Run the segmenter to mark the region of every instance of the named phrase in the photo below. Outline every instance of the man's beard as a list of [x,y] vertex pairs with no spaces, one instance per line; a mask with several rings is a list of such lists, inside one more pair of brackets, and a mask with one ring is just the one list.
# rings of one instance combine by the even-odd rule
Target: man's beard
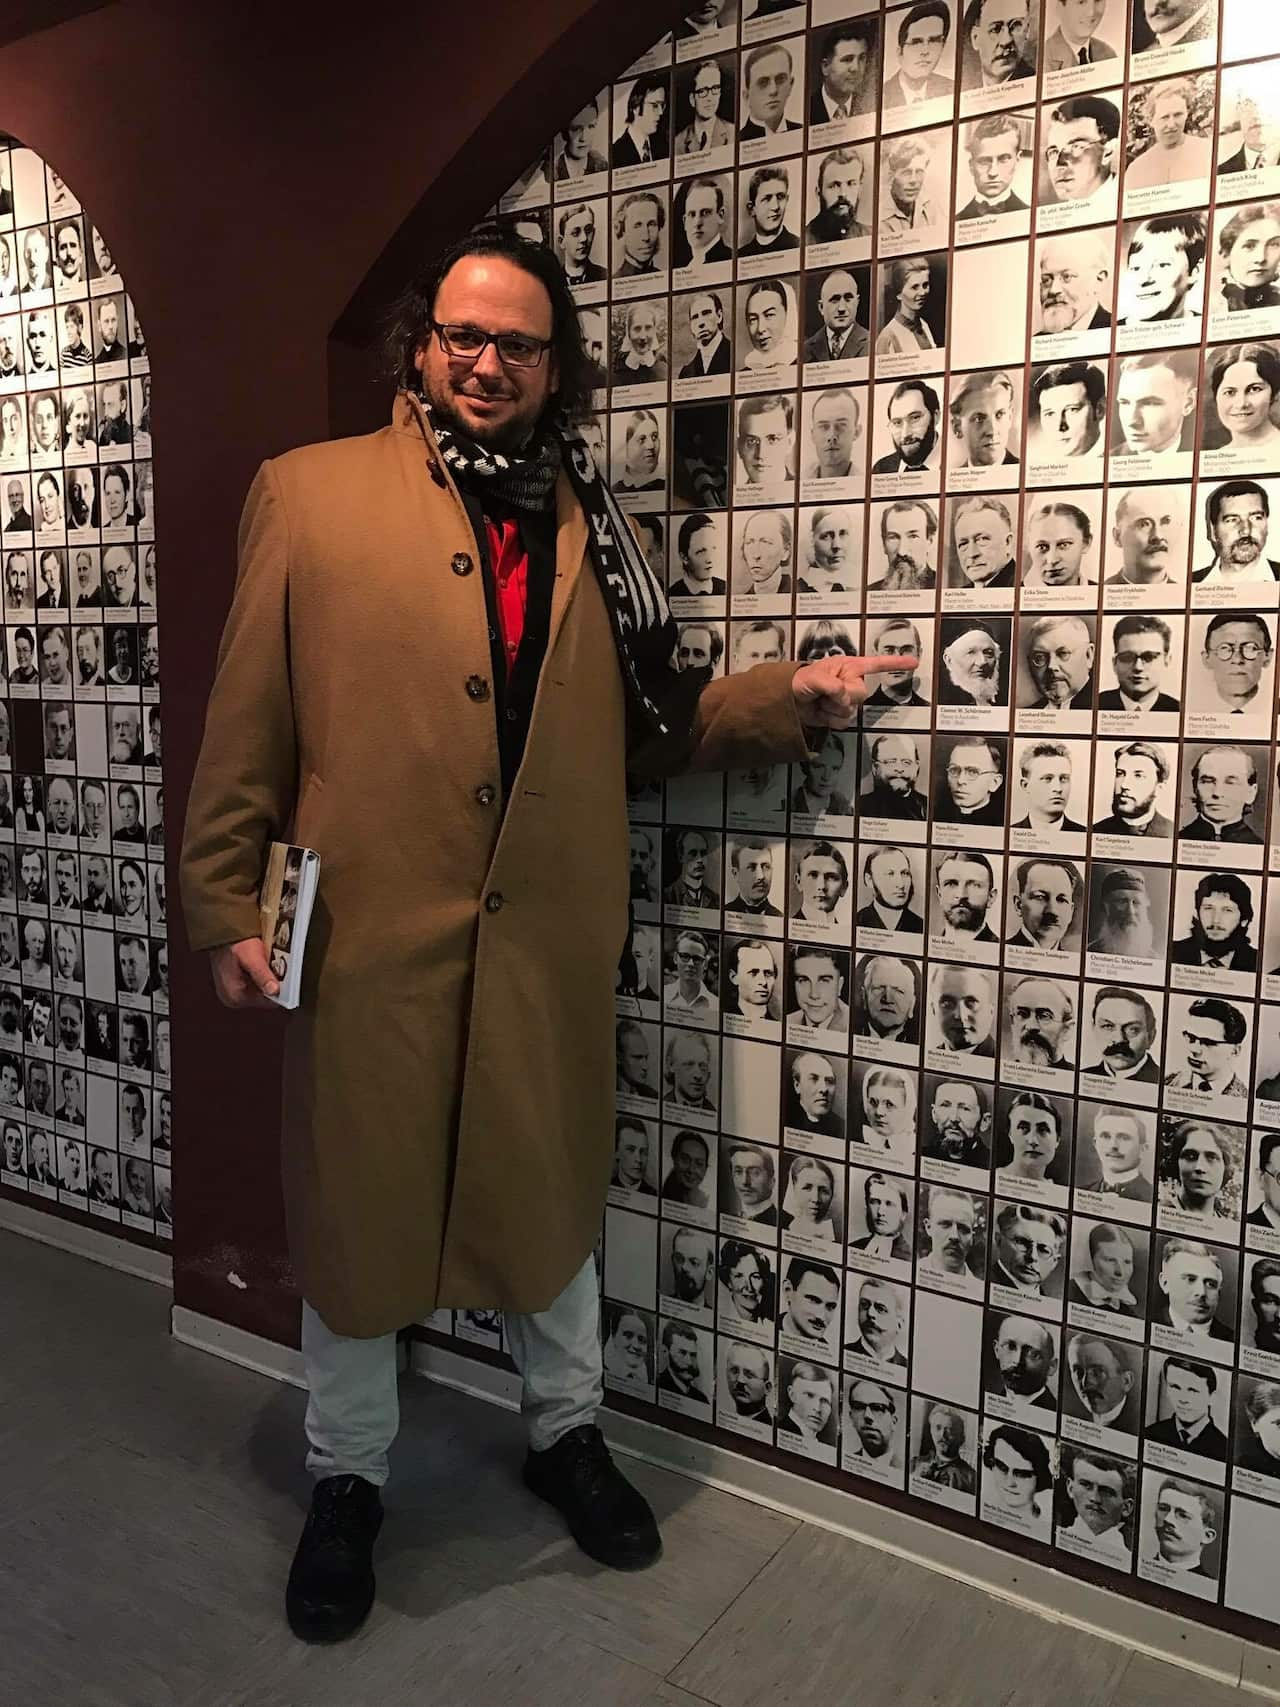
[[1150,958],[1154,951],[1154,928],[1148,923],[1120,927],[1107,925],[1100,935],[1100,952],[1144,958]]
[[1211,940],[1206,934],[1198,919],[1192,919],[1190,934],[1197,950],[1215,958],[1228,956],[1236,950],[1248,945],[1248,931],[1246,926],[1241,924],[1227,937],[1219,941]]
[[1041,1031],[1031,1028],[1019,1038],[1019,1054],[1026,1064],[1047,1067],[1052,1065],[1057,1059],[1057,1054],[1053,1045]]
[[947,922],[956,930],[975,931],[980,928],[986,918],[986,908],[977,906],[963,899],[959,899],[951,904],[945,911]]
[[853,203],[843,197],[838,197],[825,205],[824,212],[824,219],[827,224],[842,235],[846,235],[854,222],[856,210]]
[[422,388],[437,421],[465,440],[470,440],[487,449],[511,452],[522,450],[536,433],[540,424],[537,418],[531,420],[521,415],[503,423],[468,423],[448,395],[436,395],[423,375]]

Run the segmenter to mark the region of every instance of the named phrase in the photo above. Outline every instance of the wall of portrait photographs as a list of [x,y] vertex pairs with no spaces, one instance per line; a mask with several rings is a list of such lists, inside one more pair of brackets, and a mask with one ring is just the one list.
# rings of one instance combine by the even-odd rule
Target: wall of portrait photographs
[[[702,0],[680,27],[577,113],[501,206],[564,259],[599,373],[593,444],[670,590],[682,662],[737,672],[765,659],[863,652],[921,660],[881,675],[856,732],[820,739],[806,765],[682,779],[632,791],[633,960],[618,986],[616,1162],[602,1248],[603,1333],[608,1387],[770,1450],[791,1470],[820,1465],[855,1492],[884,1487],[1040,1546],[1045,1561],[1154,1585],[1202,1617],[1215,1606],[1280,1623],[1280,817],[1276,796],[1276,649],[1280,610],[1280,56],[1280,8],[1248,0],[742,0]],[[462,1314],[432,1324],[498,1347],[500,1322]]]
[[94,1227],[160,1243],[171,1237],[168,963],[149,357],[143,327],[102,232],[53,168],[16,140],[0,134],[0,567],[4,620],[0,704],[0,1194],[91,1218]]

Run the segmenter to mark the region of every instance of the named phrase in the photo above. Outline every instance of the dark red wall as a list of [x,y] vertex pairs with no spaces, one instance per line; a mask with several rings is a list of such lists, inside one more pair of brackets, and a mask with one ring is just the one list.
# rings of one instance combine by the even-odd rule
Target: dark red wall
[[[380,421],[385,403],[369,386],[367,344],[404,271],[481,215],[580,101],[584,87],[603,85],[652,43],[663,9],[622,7],[613,0],[501,0],[455,8],[420,0],[342,11],[282,2],[134,3],[106,6],[0,48],[0,124],[60,171],[107,237],[146,327],[155,378],[157,527],[165,678],[165,779],[171,862],[198,747],[217,643],[234,576],[235,533],[242,499],[259,461],[291,446]],[[182,954],[178,914],[172,968],[175,1135],[175,1298],[180,1304],[281,1340],[296,1340],[297,1309],[285,1258],[277,1166],[279,1018],[227,1014],[214,1002],[203,958]]]

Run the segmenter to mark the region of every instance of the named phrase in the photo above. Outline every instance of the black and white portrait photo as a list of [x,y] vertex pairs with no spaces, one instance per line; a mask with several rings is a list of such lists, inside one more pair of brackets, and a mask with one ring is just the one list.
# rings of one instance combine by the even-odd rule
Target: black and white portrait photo
[[913,1396],[911,1403],[911,1429],[909,1490],[917,1496],[972,1515],[977,1501],[977,1415],[951,1403]]
[[968,175],[968,183],[962,175],[956,186],[956,245],[1024,235],[1029,231],[1034,172],[1033,160],[1034,112],[1021,110],[990,113],[961,126],[960,160]]
[[1128,1575],[1132,1571],[1135,1540],[1138,1472],[1136,1464],[1093,1446],[1064,1442],[1061,1448],[1061,1471],[1058,1490],[1058,1517],[1054,1538],[1055,1546],[1071,1554]]
[[[1147,1230],[1077,1215],[1073,1218],[1068,1289],[1068,1319],[1075,1325],[1132,1341],[1142,1339],[1146,1314],[1149,1261],[1149,1235]],[[1082,1346],[1080,1361],[1085,1368],[1071,1367],[1079,1399],[1090,1420],[1103,1424],[1097,1401],[1109,1402],[1119,1408],[1115,1383],[1096,1382],[1101,1391],[1092,1394],[1087,1365],[1091,1362],[1106,1363],[1108,1359],[1086,1357]],[[1133,1398],[1132,1415],[1124,1432],[1135,1433],[1141,1376],[1132,1384]],[[1116,1350],[1109,1361],[1124,1367],[1125,1361]],[[1131,1385],[1123,1385],[1127,1396]]]
[[888,21],[885,38],[884,77],[880,106],[892,129],[949,120],[954,113],[955,85],[956,0],[924,0],[895,11]]
[[1266,201],[1219,207],[1215,215],[1208,306],[1210,338],[1219,339],[1266,337],[1280,331],[1280,203]]
[[1054,104],[1045,104],[1040,127],[1040,157],[1037,190],[1037,229],[1043,232],[1114,222],[1118,211],[1118,188],[1121,159],[1121,111],[1114,95],[1072,94]]

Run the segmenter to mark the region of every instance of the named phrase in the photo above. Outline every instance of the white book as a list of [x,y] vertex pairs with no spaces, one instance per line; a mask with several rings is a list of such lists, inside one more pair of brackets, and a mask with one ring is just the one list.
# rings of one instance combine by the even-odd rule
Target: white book
[[270,969],[279,982],[279,992],[272,1000],[284,1009],[293,1009],[298,1006],[307,932],[318,882],[321,857],[312,849],[276,842],[271,843],[260,893],[260,932]]

